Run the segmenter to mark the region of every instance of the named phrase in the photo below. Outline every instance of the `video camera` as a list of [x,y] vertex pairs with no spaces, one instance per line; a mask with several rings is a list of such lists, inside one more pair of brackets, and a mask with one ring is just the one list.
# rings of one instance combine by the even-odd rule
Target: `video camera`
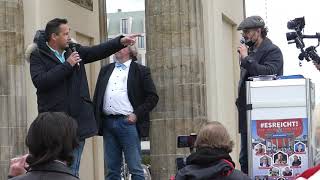
[[[286,37],[289,45],[295,43],[297,48],[300,49],[301,52],[298,57],[300,61],[300,67],[301,65],[301,61],[304,59],[308,61],[312,60],[318,64],[320,64],[320,58],[317,53],[316,48],[319,46],[320,42],[320,33],[316,33],[316,35],[305,35],[303,34],[303,30],[305,26],[305,21],[304,17],[299,17],[301,18],[296,18],[287,22],[287,28],[294,31],[286,33]],[[316,46],[311,46],[305,49],[305,45],[303,39],[305,38],[311,38],[318,39],[318,45]]]

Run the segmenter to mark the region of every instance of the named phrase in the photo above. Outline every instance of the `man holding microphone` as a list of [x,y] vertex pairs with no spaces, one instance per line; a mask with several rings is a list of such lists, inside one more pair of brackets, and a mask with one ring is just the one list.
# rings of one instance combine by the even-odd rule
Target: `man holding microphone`
[[239,83],[238,88],[238,97],[236,103],[238,109],[239,121],[239,131],[241,135],[241,148],[240,157],[239,161],[241,166],[241,170],[245,173],[248,173],[248,159],[247,136],[247,118],[246,113],[247,109],[245,81],[247,81],[249,77],[261,75],[272,75],[274,74],[279,75],[283,75],[283,58],[281,50],[275,45],[271,41],[267,36],[268,29],[265,26],[264,20],[259,16],[250,16],[243,20],[240,24],[237,29],[242,31],[242,35],[245,41],[243,45],[242,43],[237,49],[240,57],[240,68],[241,70]]
[[78,176],[81,156],[85,141],[85,139],[93,136],[97,134],[97,126],[95,121],[92,103],[90,99],[89,91],[85,68],[84,64],[103,59],[128,46],[134,44],[136,35],[122,36],[117,37],[107,42],[91,47],[85,47],[77,44],[71,48],[69,47],[70,37],[70,29],[66,19],[55,18],[47,23],[45,31],[38,31],[34,40],[37,46],[32,52],[30,56],[30,70],[32,81],[37,90],[37,96],[38,112],[65,112],[76,120],[78,124],[78,136],[80,141],[79,145],[74,152],[74,160],[71,167],[74,175]]

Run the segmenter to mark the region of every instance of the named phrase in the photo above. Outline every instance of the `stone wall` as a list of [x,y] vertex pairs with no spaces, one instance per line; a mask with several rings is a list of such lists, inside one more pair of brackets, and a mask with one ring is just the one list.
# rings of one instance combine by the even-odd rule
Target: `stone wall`
[[87,9],[91,11],[93,11],[93,0],[68,0],[78,5]]
[[0,0],[0,180],[4,180],[7,179],[9,163],[9,159],[18,155],[24,154],[26,150],[24,143],[27,129],[25,84],[24,67],[24,35],[23,33],[24,29],[23,6],[22,0]]
[[201,1],[189,0],[146,0],[146,16],[147,54],[146,58],[156,85],[159,96],[159,102],[152,114],[151,121],[151,153],[152,175],[153,179],[158,180],[169,179],[170,175],[175,175],[176,171],[175,159],[182,156],[187,152],[186,149],[178,149],[176,140],[178,135],[187,134],[198,131],[203,122],[207,121],[206,96],[206,89],[205,68],[203,35],[202,6]]

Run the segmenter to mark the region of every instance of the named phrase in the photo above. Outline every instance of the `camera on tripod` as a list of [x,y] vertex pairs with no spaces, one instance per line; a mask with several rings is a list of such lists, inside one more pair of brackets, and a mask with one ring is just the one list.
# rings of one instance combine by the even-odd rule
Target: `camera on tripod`
[[305,26],[305,21],[304,17],[299,17],[301,18],[296,18],[292,20],[288,21],[287,26],[288,29],[290,29],[294,30],[299,31],[301,32]]
[[[298,57],[300,61],[300,67],[301,65],[301,61],[304,59],[308,61],[312,60],[318,64],[320,64],[320,58],[317,53],[316,48],[319,46],[320,42],[320,33],[316,33],[316,35],[305,35],[303,34],[303,30],[305,26],[305,18],[303,17],[299,17],[301,18],[296,18],[287,22],[287,28],[294,31],[286,33],[286,37],[289,45],[295,43],[297,48],[300,49],[301,52]],[[303,39],[305,38],[311,38],[318,39],[318,43],[317,46],[311,46],[305,49],[305,45]]]

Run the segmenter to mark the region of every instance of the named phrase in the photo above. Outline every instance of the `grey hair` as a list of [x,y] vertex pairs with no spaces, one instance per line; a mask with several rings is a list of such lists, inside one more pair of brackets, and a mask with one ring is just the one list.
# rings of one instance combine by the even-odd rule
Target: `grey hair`
[[136,61],[137,60],[138,50],[136,46],[137,45],[130,45],[132,46],[128,46],[130,58],[134,61]]

